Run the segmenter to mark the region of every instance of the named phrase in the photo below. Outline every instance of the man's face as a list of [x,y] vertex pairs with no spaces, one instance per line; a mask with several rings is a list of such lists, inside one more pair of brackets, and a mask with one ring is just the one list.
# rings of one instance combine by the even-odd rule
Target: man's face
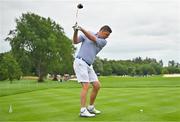
[[111,32],[105,31],[100,31],[99,33],[99,37],[105,39],[109,37],[110,33]]

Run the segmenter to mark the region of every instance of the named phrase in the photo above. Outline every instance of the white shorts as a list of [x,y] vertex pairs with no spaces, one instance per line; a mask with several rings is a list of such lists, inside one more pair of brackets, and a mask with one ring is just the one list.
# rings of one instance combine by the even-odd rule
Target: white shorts
[[93,82],[98,81],[98,78],[94,70],[92,65],[90,66],[85,62],[81,59],[76,58],[74,61],[73,66],[75,72],[78,82]]

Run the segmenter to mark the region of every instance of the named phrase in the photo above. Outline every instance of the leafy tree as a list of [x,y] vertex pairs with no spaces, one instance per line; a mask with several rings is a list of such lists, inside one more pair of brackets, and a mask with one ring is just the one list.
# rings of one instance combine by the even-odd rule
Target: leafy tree
[[160,75],[162,71],[162,67],[161,64],[156,63],[152,62],[151,64],[150,62],[150,66],[154,69],[154,74],[156,75]]
[[176,64],[174,60],[168,62],[168,66],[170,67],[172,67],[170,66],[175,67]]
[[128,73],[131,77],[132,76],[136,75],[135,68],[136,67],[128,67]]
[[111,64],[112,64],[111,68],[112,66],[112,74],[116,75],[120,75],[122,73],[119,73],[119,69],[120,71],[119,67],[118,62],[114,61],[113,60]]
[[0,64],[0,68],[1,66],[0,71],[0,80],[4,80],[9,79],[11,82],[12,84],[12,80],[15,79],[20,79],[20,78],[22,74],[21,70],[18,64],[15,59],[12,55],[11,53],[5,53],[1,59]]
[[3,67],[4,63],[3,65],[4,61],[3,62],[4,59],[3,58],[5,54],[6,53],[0,53],[0,81],[2,81],[8,79],[7,73],[7,69],[4,69]]
[[97,73],[103,74],[103,64],[100,58],[98,57],[96,57],[96,59],[93,65],[94,69],[96,72]]
[[169,73],[169,74],[180,73],[180,68],[179,68],[172,66],[168,66],[167,69]]
[[106,58],[103,62],[103,75],[112,75],[112,70],[111,63],[107,61],[107,60]]
[[142,58],[140,57],[135,57],[137,58],[133,59],[133,62],[138,63],[142,63]]
[[135,68],[136,75],[140,75],[139,76],[143,75],[143,72],[141,67],[140,66],[142,65],[137,65],[136,70]]
[[155,71],[153,67],[152,67],[148,64],[143,64],[145,65],[141,65],[141,70],[143,73],[143,75],[150,75],[155,74]]
[[163,66],[163,61],[161,60],[160,59],[159,64],[162,68]]
[[[16,20],[17,25],[15,30],[10,31],[9,36],[6,40],[9,41],[12,48],[12,52],[15,57],[20,64],[22,69],[26,67],[28,68],[27,69],[31,70],[35,68],[36,73],[39,77],[38,82],[42,82],[45,75],[49,72],[57,71],[62,72],[72,72],[72,63],[74,51],[74,48],[72,44],[70,39],[66,37],[63,28],[59,25],[57,24],[49,18],[45,18],[32,13],[21,14],[23,15],[20,18]],[[25,72],[27,71],[22,70]]]
[[169,72],[167,68],[166,67],[162,69],[162,74],[169,74]]

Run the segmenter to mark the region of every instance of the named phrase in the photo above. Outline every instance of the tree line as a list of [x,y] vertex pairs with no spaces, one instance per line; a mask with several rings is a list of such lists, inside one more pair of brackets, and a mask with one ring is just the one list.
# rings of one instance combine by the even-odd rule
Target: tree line
[[[114,60],[102,59],[98,57],[96,57],[96,59],[93,65],[94,69],[98,75],[108,76],[111,75],[124,76],[128,75],[129,76],[145,76],[152,75],[171,74],[180,73],[180,63],[176,62],[172,60],[168,62],[168,66],[163,66],[163,62],[162,60],[158,61],[155,59],[149,58],[143,59],[140,57],[135,58],[131,60]],[[20,79],[22,75],[29,75],[38,76],[38,73],[35,66],[27,64],[25,65],[24,66],[25,62],[19,62],[14,57],[12,51],[4,53],[0,53],[0,80],[4,80],[8,79],[11,81],[14,79]],[[53,70],[47,70],[46,76],[48,72],[49,73],[56,75],[58,74],[62,74],[66,73],[74,75],[73,70],[73,68],[68,68],[70,69],[66,70],[57,67],[57,71],[55,68],[53,72],[50,72]],[[64,65],[57,62],[53,65],[55,66],[59,66]],[[74,59],[73,59],[69,61],[72,63]]]
[[133,76],[141,76],[154,75],[169,74],[180,73],[180,65],[179,63],[174,61],[174,60],[168,62],[168,66],[163,66],[163,62],[162,60],[158,61],[156,59],[150,58],[146,57],[148,58],[143,59],[140,57],[135,58],[131,60],[114,60],[102,59],[98,57],[97,57],[94,64],[94,68],[96,72],[100,75],[117,75],[122,76],[126,75]]

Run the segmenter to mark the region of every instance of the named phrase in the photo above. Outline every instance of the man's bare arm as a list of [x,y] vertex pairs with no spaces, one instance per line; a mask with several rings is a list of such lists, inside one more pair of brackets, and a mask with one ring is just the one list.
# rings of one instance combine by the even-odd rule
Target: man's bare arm
[[87,31],[84,29],[80,27],[80,29],[85,35],[88,39],[95,42],[96,40],[96,36],[95,36],[88,31]]
[[77,27],[79,28],[74,30],[73,41],[74,44],[78,44],[80,42],[79,39],[78,34],[78,30],[82,31],[86,37],[90,40],[94,42],[96,41],[96,36],[95,36],[88,31],[87,31],[81,27],[79,26]]
[[78,30],[75,30],[73,36],[73,42],[74,44],[78,44],[80,42],[78,36]]

